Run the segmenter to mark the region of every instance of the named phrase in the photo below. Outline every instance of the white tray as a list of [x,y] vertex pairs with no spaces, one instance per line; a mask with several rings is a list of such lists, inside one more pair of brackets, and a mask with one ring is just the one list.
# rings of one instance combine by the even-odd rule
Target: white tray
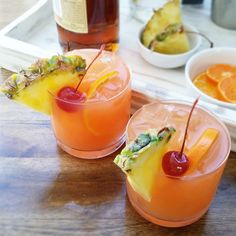
[[[39,0],[37,4],[21,16],[8,25],[0,31],[0,66],[12,71],[16,71],[27,66],[40,57],[47,57],[57,53],[62,53],[57,38],[57,32],[52,10],[52,5],[51,0]],[[133,89],[142,93],[138,96],[143,96],[146,100],[154,98],[163,99],[178,99],[188,101],[193,101],[185,86],[184,73],[184,68],[166,70],[154,67],[143,60],[138,52],[137,47],[138,30],[142,27],[141,23],[131,17],[128,0],[121,0],[121,17],[120,48],[119,53],[129,64],[133,73]],[[218,27],[210,20],[210,0],[205,0],[203,6],[183,6],[183,12],[185,21],[196,26],[198,30],[208,36],[215,44],[215,46],[235,46],[236,31],[229,30]],[[230,131],[233,143],[232,150],[236,151],[236,111],[224,108],[208,103],[202,101],[199,103],[212,111],[221,119],[226,123]],[[140,97],[133,99],[133,103],[139,103]],[[207,48],[207,42],[202,46]]]

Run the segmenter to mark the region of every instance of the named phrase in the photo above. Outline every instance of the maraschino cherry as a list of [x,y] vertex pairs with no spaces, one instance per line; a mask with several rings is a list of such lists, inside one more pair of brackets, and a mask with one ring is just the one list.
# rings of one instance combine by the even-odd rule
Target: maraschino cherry
[[62,90],[61,88],[57,94],[58,100],[57,98],[57,103],[60,108],[68,112],[74,112],[76,111],[78,106],[77,103],[82,102],[84,102],[86,99],[86,94],[79,91],[76,91],[75,88],[71,87],[67,86],[69,87],[63,87]]
[[180,176],[182,175],[188,170],[189,166],[189,160],[187,156],[183,153],[184,148],[187,135],[187,133],[190,121],[193,111],[199,100],[199,98],[197,98],[193,104],[193,105],[189,114],[189,115],[186,126],[185,131],[182,147],[180,152],[178,151],[170,151],[166,153],[165,154],[162,160],[162,167],[166,175],[173,176]]
[[57,98],[57,103],[60,108],[68,112],[74,112],[76,111],[78,107],[77,103],[80,103],[85,101],[86,99],[86,94],[82,92],[81,93],[78,89],[87,72],[91,66],[95,61],[101,54],[105,47],[104,43],[100,48],[99,52],[97,54],[90,64],[88,66],[85,72],[82,76],[82,79],[80,74],[80,78],[79,82],[76,87],[77,88],[74,88],[70,86],[68,86],[61,88],[57,94],[58,100]]

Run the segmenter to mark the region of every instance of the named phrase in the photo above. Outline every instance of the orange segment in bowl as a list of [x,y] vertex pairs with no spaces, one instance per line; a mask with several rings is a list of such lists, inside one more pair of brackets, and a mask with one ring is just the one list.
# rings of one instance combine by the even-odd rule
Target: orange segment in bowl
[[226,78],[219,82],[218,87],[218,89],[220,93],[225,100],[226,101],[232,103],[236,103],[236,75],[233,77]]
[[212,82],[208,77],[206,73],[205,72],[200,74],[193,80],[193,83],[196,87],[209,96],[213,97],[214,98],[219,99],[220,95],[217,89],[217,87],[216,83]]
[[191,172],[197,168],[199,163],[205,156],[211,147],[214,143],[219,134],[219,131],[215,129],[211,128],[207,128],[196,142],[186,154],[188,157],[190,161],[190,166],[188,170],[188,173]]
[[231,65],[225,64],[216,64],[211,66],[207,69],[206,73],[209,78],[210,79],[214,82],[218,83],[220,81],[225,78],[231,77],[232,75],[236,74],[236,67]]

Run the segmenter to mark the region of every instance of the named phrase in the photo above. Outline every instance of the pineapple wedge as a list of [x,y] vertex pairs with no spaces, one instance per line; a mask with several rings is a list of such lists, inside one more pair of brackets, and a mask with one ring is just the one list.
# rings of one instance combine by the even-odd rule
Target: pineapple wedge
[[114,163],[119,166],[122,170],[127,176],[128,181],[135,191],[141,195],[146,201],[151,201],[152,188],[155,181],[155,175],[159,172],[161,165],[161,161],[164,154],[167,150],[168,143],[172,135],[176,130],[172,127],[166,127],[158,132],[155,130],[149,130],[148,132],[140,134],[135,140],[126,146],[118,156],[114,159]]
[[85,73],[86,63],[84,59],[77,55],[64,56],[62,55],[52,56],[50,59],[40,59],[35,63],[25,70],[21,70],[19,73],[11,75],[8,79],[4,81],[0,88],[0,91],[4,93],[7,97],[32,108],[38,111],[46,114],[50,114],[51,108],[50,102],[49,91],[52,93],[56,93],[59,89],[65,86],[76,86],[80,79],[79,75]]
[[181,13],[179,0],[171,0],[163,6],[164,7],[154,11],[154,14],[145,27],[144,31],[143,31],[141,40],[144,45],[145,46],[150,49],[157,52],[167,54],[177,54],[187,52],[189,49],[189,42],[182,23]]

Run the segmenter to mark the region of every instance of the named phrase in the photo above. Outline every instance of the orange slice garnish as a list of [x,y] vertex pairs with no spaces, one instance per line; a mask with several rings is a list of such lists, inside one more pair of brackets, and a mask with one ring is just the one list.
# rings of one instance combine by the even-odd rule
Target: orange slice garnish
[[220,95],[217,89],[217,84],[211,81],[208,77],[206,73],[205,72],[200,74],[193,80],[193,84],[203,92],[209,96],[213,97],[214,98],[219,99],[219,95]]
[[236,67],[231,65],[225,64],[216,64],[211,66],[207,69],[206,73],[209,78],[210,79],[214,82],[219,83],[222,79],[230,77],[235,74],[236,74]]
[[201,160],[205,157],[209,150],[212,146],[217,138],[219,134],[219,131],[215,129],[211,128],[207,128],[193,146],[190,149],[186,154],[188,157],[190,162],[190,166],[188,170],[188,173],[191,172],[197,168]]
[[117,71],[114,71],[110,72],[101,77],[92,83],[89,90],[87,94],[87,97],[90,98],[93,96],[97,89],[99,87],[106,82],[111,78],[113,78],[113,77],[118,75],[118,72]]
[[223,98],[225,99],[225,101],[232,103],[236,103],[236,75],[233,77],[226,78],[219,82],[218,86],[218,90]]
[[[101,120],[105,121],[103,116],[103,112],[105,112],[100,110],[100,109],[96,112],[91,111],[91,114],[89,109],[85,109],[84,114],[84,121],[85,125],[87,128],[93,135],[98,136],[100,135],[103,129],[100,124],[100,120]],[[95,93],[98,88],[109,80],[117,76],[118,76],[119,73],[116,71],[112,71],[102,76],[92,83],[87,93],[87,98],[89,98],[93,97]],[[96,118],[94,117],[97,116]],[[93,113],[93,117],[92,115]]]

